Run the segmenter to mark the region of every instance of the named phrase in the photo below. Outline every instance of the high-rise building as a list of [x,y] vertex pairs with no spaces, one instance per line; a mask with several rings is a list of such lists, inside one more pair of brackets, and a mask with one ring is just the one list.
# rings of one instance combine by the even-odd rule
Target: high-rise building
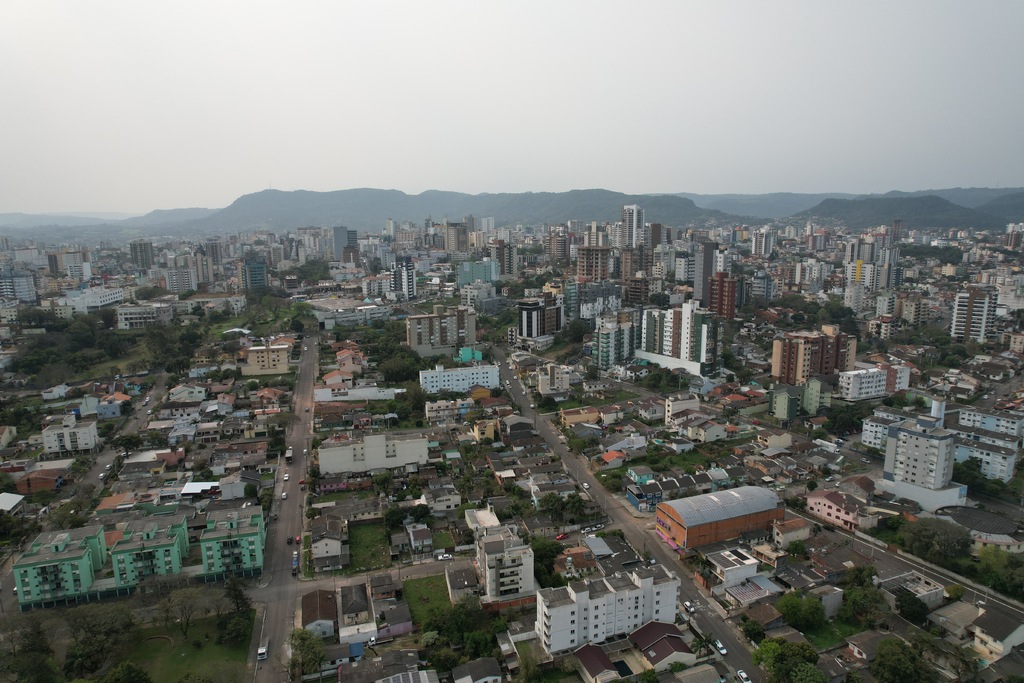
[[739,280],[725,272],[716,272],[708,282],[708,309],[715,313],[719,318],[728,319],[735,317],[737,304],[740,294],[741,288]]
[[198,290],[199,280],[196,270],[189,268],[172,268],[165,271],[165,285],[167,290],[173,293],[178,293]]
[[155,265],[155,257],[153,244],[150,240],[138,239],[130,242],[130,250],[131,260],[138,269],[143,270],[147,270]]
[[616,365],[622,364],[632,358],[642,339],[642,309],[634,309],[598,317],[594,338],[596,343],[595,358],[600,369],[606,370]]
[[404,300],[408,300],[415,299],[417,295],[417,289],[415,265],[411,257],[396,257],[394,267],[391,273],[392,277],[391,290]]
[[964,505],[966,500],[966,487],[952,482],[953,466],[955,460],[957,436],[954,432],[944,428],[944,415],[945,405],[943,401],[933,401],[930,416],[920,416],[915,419],[899,421],[889,425],[883,474],[880,486],[898,498],[905,498],[915,501],[926,511],[933,512],[939,508],[952,505]]
[[701,308],[694,299],[669,310],[647,309],[643,311],[641,346],[636,349],[635,356],[669,368],[681,368],[693,375],[707,376],[716,369],[719,352],[718,320],[711,312]]
[[423,357],[442,355],[447,356],[454,356],[460,347],[474,345],[476,341],[476,313],[472,308],[460,307],[447,308],[441,305],[436,305],[432,314],[414,315],[406,318],[406,344]]
[[542,589],[538,591],[535,629],[542,647],[550,654],[569,652],[589,643],[601,643],[612,640],[614,636],[631,632],[653,621],[672,623],[675,618],[680,582],[676,575],[658,565],[600,578],[575,581],[564,587]]
[[241,271],[242,279],[242,288],[248,293],[257,293],[266,289],[269,287],[269,272],[267,260],[265,255],[260,253],[249,253],[243,258]]
[[766,258],[770,256],[775,247],[776,236],[774,231],[770,228],[764,227],[755,231],[751,234],[752,244],[752,255]]
[[476,551],[477,565],[480,569],[484,593],[483,601],[493,603],[510,600],[520,597],[531,596],[535,593],[534,566],[534,555],[531,546],[519,537],[515,526],[489,528],[476,539]]
[[996,318],[996,310],[998,299],[998,290],[993,287],[970,287],[957,293],[954,303],[950,332],[951,339],[955,342],[975,341],[981,343],[986,342],[994,333],[994,325]]
[[602,246],[584,246],[577,249],[577,277],[581,280],[600,282],[609,279],[609,268],[611,256],[611,248]]
[[550,259],[557,261],[564,261],[568,256],[568,237],[562,232],[555,232],[548,236],[545,243],[545,249]]
[[221,265],[223,261],[224,255],[223,245],[219,240],[214,238],[215,239],[208,239],[203,246],[203,250],[206,256],[212,259],[214,265]]
[[709,302],[709,282],[716,270],[716,259],[719,246],[717,242],[705,242],[697,245],[695,256],[694,289],[693,298],[706,306]]
[[776,381],[791,385],[801,385],[814,375],[826,375],[854,369],[857,345],[857,339],[843,332],[836,325],[822,325],[821,331],[802,331],[788,332],[773,341],[773,350],[771,378]]
[[499,239],[488,245],[488,249],[490,258],[497,262],[499,270],[499,279],[517,279],[519,275],[519,260],[518,247],[503,240]]
[[646,229],[644,211],[639,205],[624,205],[622,209],[622,237],[619,239],[623,242],[617,246],[628,248],[633,248],[642,244],[648,244],[650,240],[646,233]]
[[443,228],[444,249],[450,254],[455,253],[464,252],[468,250],[468,231],[465,223],[450,223],[446,221]]
[[562,329],[565,321],[562,299],[546,292],[542,297],[523,299],[518,302],[519,320],[518,337],[528,339],[534,339],[554,335]]

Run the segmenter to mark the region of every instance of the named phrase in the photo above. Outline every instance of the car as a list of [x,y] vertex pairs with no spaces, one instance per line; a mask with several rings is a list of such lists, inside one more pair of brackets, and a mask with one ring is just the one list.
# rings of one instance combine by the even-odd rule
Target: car
[[746,674],[744,670],[737,670],[736,675],[739,680],[743,683],[751,683],[750,677]]
[[446,553],[444,553],[437,556],[437,559],[442,561],[446,560],[450,560],[453,559],[453,555]]
[[649,560],[648,563],[649,566],[653,566],[657,564],[657,560],[653,558]]
[[584,482],[582,485],[584,489],[588,489],[590,488],[590,484],[588,482]]
[[303,349],[303,351],[308,351],[308,346],[304,346]]
[[294,537],[294,541],[296,545],[301,545],[301,535],[297,535]]
[[694,613],[696,610],[694,605],[689,601],[684,601],[683,606],[686,611],[690,613]]
[[153,410],[152,409],[148,409],[147,411],[147,415],[151,415],[153,414]]
[[293,551],[293,559],[297,559],[298,557],[298,551]]
[[268,646],[262,646],[258,648],[257,655],[257,660],[259,661],[268,660]]
[[299,481],[300,486],[301,485],[305,485],[306,481],[303,479]]
[[872,461],[868,458],[861,458],[861,462],[866,464],[870,464],[871,462]]
[[563,533],[556,535],[556,540],[559,541],[565,540],[568,538],[568,534],[564,533]]
[[599,530],[604,529],[604,524],[597,524],[593,526],[593,530]]
[[587,533],[593,531],[593,527],[588,527],[590,526],[583,528],[581,531],[581,533]]
[[293,537],[289,536],[288,538],[287,536],[286,543],[289,545],[293,544],[294,540]]
[[985,396],[984,394],[982,398],[986,400],[989,399],[989,395],[987,393]]
[[106,473],[100,473],[99,476],[99,478],[101,481],[105,479],[106,475]]
[[107,464],[105,467],[106,470],[110,470],[112,468],[112,464]]
[[285,473],[283,479],[284,481],[288,481],[290,476],[289,473]]
[[722,656],[726,656],[728,653],[727,649],[721,641],[716,639],[714,642],[715,647]]
[[310,412],[310,408],[308,407],[307,406],[304,410],[304,412],[308,413]]
[[833,476],[827,476],[829,477],[825,477],[824,481],[826,482],[830,482],[834,481],[835,477]]
[[282,492],[281,498],[282,500],[286,500],[288,495],[286,491],[284,492]]
[[304,448],[303,451],[303,455],[307,455],[308,453],[308,448]]

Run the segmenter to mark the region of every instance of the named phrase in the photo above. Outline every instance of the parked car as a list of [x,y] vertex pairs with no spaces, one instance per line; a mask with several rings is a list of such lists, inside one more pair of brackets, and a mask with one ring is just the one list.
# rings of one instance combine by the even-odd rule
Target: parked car
[[714,642],[715,647],[722,656],[726,656],[728,653],[727,649],[721,641],[716,639]]
[[688,612],[693,614],[696,610],[695,611],[695,606],[689,601],[685,601],[683,604],[684,609]]
[[300,486],[301,485],[305,485],[306,481],[303,479],[299,481]]
[[582,485],[585,490],[587,490],[590,488],[590,484],[586,482],[585,481]]
[[582,529],[581,532],[584,533],[592,532],[594,530],[593,527],[589,527],[589,526]]
[[105,467],[106,470],[110,470],[112,468],[112,464],[107,464]]
[[604,524],[597,524],[593,526],[593,530],[599,530],[604,529]]
[[437,559],[440,560],[451,560],[453,559],[453,555],[446,553],[438,555]]
[[870,459],[865,457],[866,458],[861,458],[862,463],[868,464],[872,463]]
[[106,475],[106,473],[100,473],[99,476],[99,478],[101,481],[105,479]]
[[285,473],[283,479],[284,481],[288,481],[290,476],[289,473]]
[[568,538],[568,534],[564,533],[563,533],[556,535],[556,540],[560,541],[565,540]]
[[741,683],[751,683],[750,677],[746,674],[744,670],[737,670],[736,674]]
[[296,535],[294,539],[295,544],[300,545],[301,545],[301,535]]
[[285,491],[286,492],[282,492],[281,498],[282,500],[286,500],[287,498],[287,492]]

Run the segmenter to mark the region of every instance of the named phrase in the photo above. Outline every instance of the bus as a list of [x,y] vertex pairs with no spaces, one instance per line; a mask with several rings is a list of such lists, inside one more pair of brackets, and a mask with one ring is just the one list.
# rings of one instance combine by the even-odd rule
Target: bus
[[291,464],[293,461],[293,447],[287,447],[285,455],[285,460],[287,464]]

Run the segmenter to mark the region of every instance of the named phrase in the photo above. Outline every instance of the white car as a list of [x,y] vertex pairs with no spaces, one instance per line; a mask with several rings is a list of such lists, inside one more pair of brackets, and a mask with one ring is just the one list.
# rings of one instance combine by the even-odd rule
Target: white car
[[535,408],[535,404],[533,403],[531,403],[530,406],[531,409]]
[[289,473],[285,473],[283,479],[284,481],[288,481],[290,477],[290,475]]
[[714,643],[715,647],[722,656],[725,656],[729,653],[723,643],[719,640],[715,640]]
[[588,489],[590,488],[590,484],[586,482],[585,481],[582,485],[584,489]]
[[105,467],[106,470],[110,470],[112,468],[112,464],[107,464]]
[[303,349],[303,351],[308,351],[308,346],[304,346]]
[[106,475],[106,473],[100,473],[99,476],[99,478],[101,481],[105,479]]
[[739,679],[742,683],[751,683],[751,680],[744,670],[737,670],[736,674]]
[[282,492],[281,498],[282,500],[286,500],[288,495],[287,492]]
[[437,559],[440,560],[449,560],[453,559],[453,555],[446,553],[438,555]]
[[691,602],[687,601],[686,600],[683,604],[684,609],[688,612],[693,614],[696,610],[695,611],[695,607]]

